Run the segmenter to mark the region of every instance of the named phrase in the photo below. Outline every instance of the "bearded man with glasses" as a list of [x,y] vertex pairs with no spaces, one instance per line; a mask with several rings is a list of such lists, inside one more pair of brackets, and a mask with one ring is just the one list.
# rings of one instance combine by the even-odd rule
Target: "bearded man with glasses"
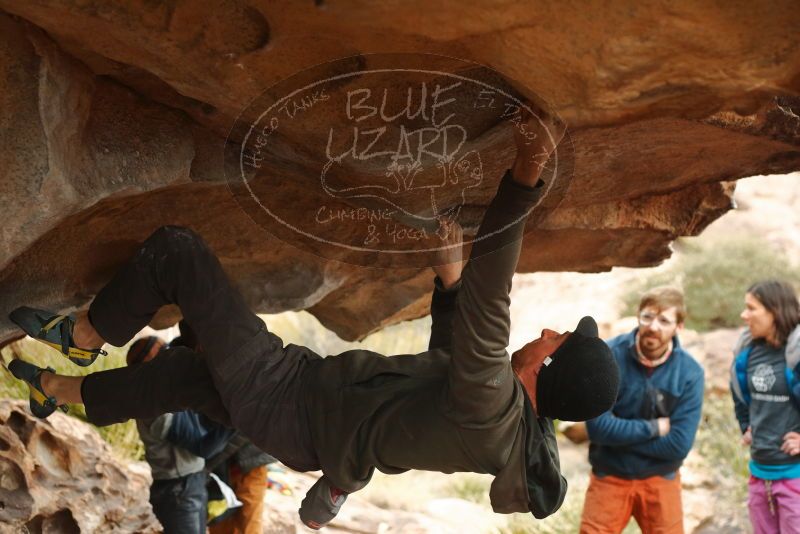
[[659,287],[649,291],[640,299],[637,329],[608,341],[620,369],[620,386],[617,400],[609,411],[585,424],[590,441],[589,456],[592,473],[586,497],[580,530],[581,534],[620,533],[633,515],[643,534],[654,533],[667,534],[684,533],[679,468],[691,449],[701,416],[704,385],[703,369],[680,345],[678,333],[682,330],[686,313],[682,291],[671,287]]

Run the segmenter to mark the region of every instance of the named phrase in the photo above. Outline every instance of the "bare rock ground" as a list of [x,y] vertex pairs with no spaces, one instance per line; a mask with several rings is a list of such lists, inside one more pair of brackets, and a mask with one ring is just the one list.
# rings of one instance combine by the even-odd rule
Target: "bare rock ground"
[[160,526],[153,515],[147,496],[151,479],[149,469],[139,464],[128,464],[114,457],[108,444],[87,424],[57,412],[44,421],[34,418],[29,412],[25,401],[0,400],[0,533],[36,532],[70,533],[79,532],[103,532],[156,533]]

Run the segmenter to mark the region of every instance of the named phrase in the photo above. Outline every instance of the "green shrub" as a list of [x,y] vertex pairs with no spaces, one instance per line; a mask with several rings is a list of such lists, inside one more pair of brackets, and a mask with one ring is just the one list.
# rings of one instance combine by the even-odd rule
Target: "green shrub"
[[704,401],[702,418],[698,430],[694,446],[695,450],[700,454],[706,467],[706,472],[715,479],[715,498],[717,503],[729,503],[729,506],[720,506],[715,521],[715,525],[746,525],[748,521],[746,504],[747,496],[747,482],[749,478],[749,448],[741,444],[741,432],[734,413],[731,395],[707,395]]
[[260,316],[266,323],[270,331],[281,337],[285,344],[292,343],[304,345],[322,356],[333,355],[349,350],[360,349],[374,351],[385,355],[414,354],[427,350],[430,333],[431,320],[429,316],[417,320],[407,321],[387,327],[368,336],[360,342],[350,342],[342,340],[333,332],[325,328],[316,317],[305,311],[299,312],[286,312],[278,314]]
[[631,291],[624,297],[625,313],[635,316],[641,294],[647,289],[660,285],[676,285],[684,289],[689,314],[686,323],[687,327],[699,331],[708,331],[716,328],[741,326],[739,315],[743,307],[744,293],[751,284],[760,280],[772,278],[784,279],[797,286],[800,281],[800,268],[791,264],[783,252],[775,249],[767,241],[751,237],[736,237],[707,243],[686,241],[679,241],[677,257],[668,268],[653,272],[632,286]]
[[[707,463],[714,468],[713,472],[721,482],[732,480],[741,481],[746,481],[749,476],[748,462],[749,458],[748,449],[741,444],[741,432],[737,421],[734,415],[733,402],[731,396],[707,395],[704,402],[701,422],[699,426],[694,446]],[[737,484],[744,487],[745,483]]]

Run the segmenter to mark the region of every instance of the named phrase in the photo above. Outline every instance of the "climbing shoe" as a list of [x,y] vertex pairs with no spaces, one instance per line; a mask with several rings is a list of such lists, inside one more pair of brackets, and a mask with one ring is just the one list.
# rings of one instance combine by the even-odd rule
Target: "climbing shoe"
[[319,530],[335,518],[349,494],[331,484],[327,477],[323,475],[307,492],[298,511],[302,522],[307,527],[314,530]]
[[57,400],[53,397],[45,394],[41,385],[41,373],[45,371],[56,373],[52,368],[42,369],[32,364],[19,359],[14,359],[8,364],[8,368],[12,375],[28,384],[30,395],[30,409],[33,415],[42,419],[46,418],[55,411],[56,407],[66,413],[67,409],[66,405],[58,405]]
[[91,365],[96,359],[98,355],[106,355],[107,353],[101,349],[82,349],[75,346],[72,336],[75,323],[75,318],[71,315],[58,315],[45,311],[23,306],[14,310],[9,314],[9,318],[30,336],[58,350],[71,361],[77,365],[84,367]]

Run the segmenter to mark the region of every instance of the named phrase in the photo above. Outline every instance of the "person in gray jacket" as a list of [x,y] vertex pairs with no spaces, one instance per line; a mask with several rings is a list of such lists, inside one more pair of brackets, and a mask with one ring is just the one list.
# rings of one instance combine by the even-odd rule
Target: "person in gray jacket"
[[[202,534],[206,532],[208,492],[206,488],[207,478],[205,457],[217,454],[225,447],[234,432],[215,425],[203,426],[197,415],[185,412],[163,414],[153,418],[136,420],[137,429],[145,450],[145,458],[150,467],[153,480],[150,489],[150,502],[154,513],[164,529],[165,534]],[[131,345],[126,356],[126,365],[135,366],[154,360],[168,345],[162,340],[154,335],[139,339]],[[188,439],[185,430],[189,425],[197,430]]]
[[581,320],[573,333],[548,330],[509,357],[510,287],[520,254],[526,218],[549,188],[539,176],[564,131],[529,116],[516,127],[517,156],[513,167],[502,179],[477,234],[458,289],[450,347],[391,357],[360,349],[324,359],[306,347],[284,345],[245,304],[229,282],[215,256],[199,236],[184,228],[166,227],[155,232],[91,304],[89,313],[74,321],[24,307],[15,312],[17,323],[44,341],[59,345],[67,356],[72,347],[99,350],[103,343],[122,344],[143,327],[163,304],[176,303],[201,340],[204,357],[178,349],[132,372],[129,368],[89,374],[86,378],[61,376],[20,364],[12,372],[53,402],[83,402],[90,421],[99,425],[190,407],[220,421],[228,421],[261,448],[295,470],[322,470],[324,474],[306,495],[299,514],[303,522],[314,529],[333,519],[347,494],[365,487],[375,469],[391,474],[413,469],[453,472],[490,473],[495,476],[489,495],[495,512],[528,512],[539,518],[552,514],[562,504],[567,486],[560,469],[552,419],[585,420],[609,410],[616,397],[620,374],[609,347],[597,337],[597,325],[589,316]]
[[[263,515],[267,476],[267,464],[277,461],[258,448],[238,432],[228,440],[223,450],[206,460],[206,470],[215,474],[221,482],[230,487],[242,505],[232,510],[227,510],[217,517],[210,518],[210,534],[261,534],[263,530]],[[179,324],[180,335],[171,341],[170,346],[183,346],[202,353],[202,348],[195,333],[184,319]],[[187,441],[195,442],[195,437],[187,435]]]

